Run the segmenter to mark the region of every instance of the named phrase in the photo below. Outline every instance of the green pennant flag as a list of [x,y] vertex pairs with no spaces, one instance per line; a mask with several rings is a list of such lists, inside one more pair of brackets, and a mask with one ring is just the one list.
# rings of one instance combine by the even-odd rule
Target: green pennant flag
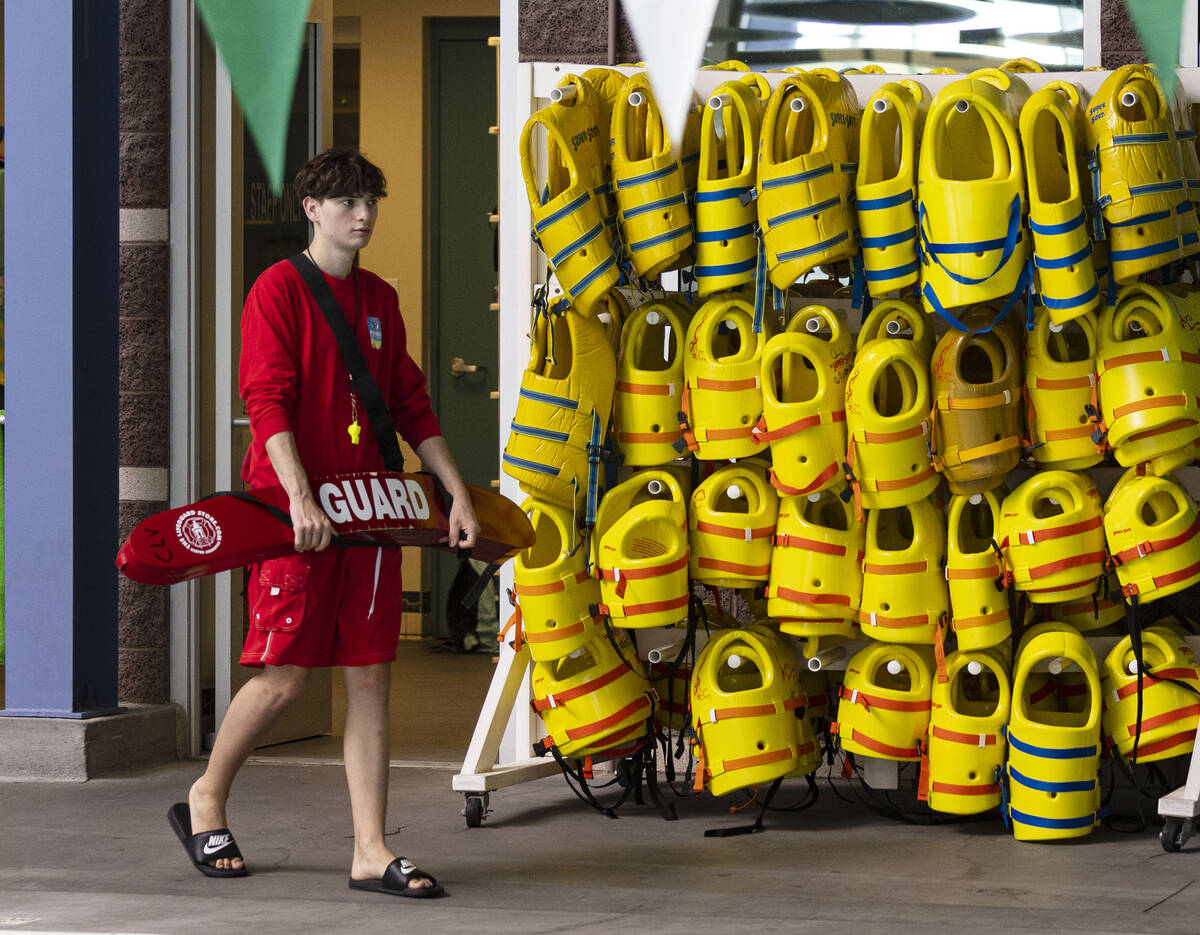
[[304,28],[310,4],[309,0],[196,0],[196,5],[211,38],[228,71],[233,89],[272,186],[278,192],[282,191],[287,128],[303,44]]
[[1186,0],[1125,0],[1125,6],[1134,24],[1147,56],[1157,69],[1160,82],[1168,99],[1173,94],[1179,60],[1180,38],[1182,34],[1183,12]]

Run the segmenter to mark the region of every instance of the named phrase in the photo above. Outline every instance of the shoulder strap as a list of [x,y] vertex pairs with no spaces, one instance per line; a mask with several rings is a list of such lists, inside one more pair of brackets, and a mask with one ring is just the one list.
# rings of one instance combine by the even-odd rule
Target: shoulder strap
[[395,428],[380,389],[371,374],[356,339],[341,309],[318,267],[302,252],[287,259],[300,274],[327,320],[337,342],[348,371],[352,387],[362,401],[380,448],[387,470],[404,471],[404,459],[397,440]]

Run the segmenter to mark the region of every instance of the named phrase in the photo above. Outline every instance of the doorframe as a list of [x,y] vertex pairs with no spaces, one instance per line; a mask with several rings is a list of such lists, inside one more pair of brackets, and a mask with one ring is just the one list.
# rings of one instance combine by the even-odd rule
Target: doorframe
[[[479,40],[485,43],[490,36],[500,36],[501,17],[475,16],[439,16],[425,18],[425,59],[427,63],[425,90],[425,177],[427,181],[426,209],[424,223],[425,285],[426,307],[423,311],[423,328],[426,336],[423,366],[435,413],[442,413],[440,382],[442,362],[441,334],[436,324],[437,312],[440,306],[440,288],[437,276],[441,255],[436,234],[439,220],[436,194],[440,183],[438,134],[434,131],[441,119],[438,97],[440,71],[437,44],[444,40]],[[430,595],[429,612],[433,627],[433,635],[437,635],[444,612],[438,602],[449,582],[441,582],[435,555],[423,563],[427,570],[422,588]],[[499,359],[499,318],[497,314],[497,355]],[[497,212],[499,207],[499,178],[497,178]],[[499,103],[497,74],[497,108]]]

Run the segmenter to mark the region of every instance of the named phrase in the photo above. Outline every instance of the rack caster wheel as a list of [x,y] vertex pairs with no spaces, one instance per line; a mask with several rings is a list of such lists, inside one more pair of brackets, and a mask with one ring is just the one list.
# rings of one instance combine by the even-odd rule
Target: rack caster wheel
[[476,828],[481,826],[486,816],[488,809],[488,796],[486,793],[482,795],[470,794],[465,797],[465,806],[462,812],[465,818],[467,827]]
[[1167,818],[1160,834],[1160,840],[1164,851],[1171,853],[1178,852],[1191,834],[1194,820],[1184,820],[1176,818]]

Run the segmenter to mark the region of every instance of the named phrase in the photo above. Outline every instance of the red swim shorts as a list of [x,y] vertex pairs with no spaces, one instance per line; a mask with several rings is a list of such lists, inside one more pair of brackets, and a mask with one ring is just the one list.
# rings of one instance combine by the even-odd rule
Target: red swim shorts
[[308,668],[367,665],[394,661],[402,622],[402,589],[400,548],[328,548],[319,552],[309,551],[262,562],[249,566],[247,588],[249,618],[248,630],[240,661],[245,666],[292,665]]

